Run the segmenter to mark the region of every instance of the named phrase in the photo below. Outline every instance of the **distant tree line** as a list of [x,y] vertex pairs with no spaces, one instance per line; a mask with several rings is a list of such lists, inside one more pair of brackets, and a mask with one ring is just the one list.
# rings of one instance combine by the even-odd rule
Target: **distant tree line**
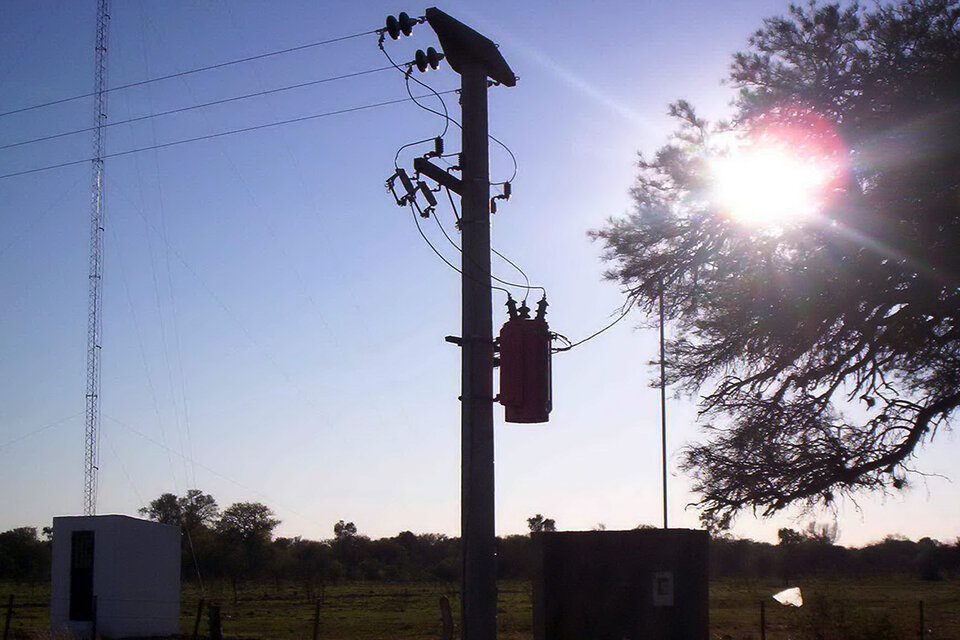
[[[341,520],[333,525],[331,539],[309,540],[298,537],[272,537],[279,521],[267,506],[256,502],[241,502],[220,510],[213,496],[194,489],[184,495],[164,494],[142,509],[141,514],[157,522],[179,526],[182,531],[182,578],[186,581],[228,581],[235,585],[248,582],[296,583],[310,599],[320,593],[327,583],[357,580],[386,581],[458,581],[460,572],[460,540],[442,534],[402,532],[394,536],[374,540],[360,533],[353,522]],[[713,537],[710,552],[710,575],[715,578],[777,578],[786,583],[800,578],[869,575],[912,575],[929,580],[960,577],[960,539],[949,545],[925,537],[915,542],[896,535],[858,549],[836,545],[837,527],[812,523],[802,530],[780,529],[778,545],[730,537]],[[51,530],[22,527],[0,533],[0,581],[41,582],[49,579]],[[532,576],[535,559],[534,542],[530,535],[509,535],[498,539],[498,574],[501,579],[527,579]],[[556,531],[555,520],[537,514],[526,521],[531,533]]]

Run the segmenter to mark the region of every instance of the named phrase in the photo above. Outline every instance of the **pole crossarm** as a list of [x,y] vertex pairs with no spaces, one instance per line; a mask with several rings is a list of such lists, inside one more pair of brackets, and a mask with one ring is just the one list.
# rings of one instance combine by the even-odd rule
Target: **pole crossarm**
[[459,195],[463,196],[462,181],[459,179],[433,164],[425,158],[419,157],[414,160],[414,169],[418,172],[426,176],[444,187],[448,188],[453,192]]

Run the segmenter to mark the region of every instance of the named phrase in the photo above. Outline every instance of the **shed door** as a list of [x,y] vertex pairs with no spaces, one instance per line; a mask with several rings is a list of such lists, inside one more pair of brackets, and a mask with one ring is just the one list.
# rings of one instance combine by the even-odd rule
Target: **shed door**
[[69,619],[75,621],[92,621],[94,616],[93,572],[94,564],[94,531],[73,531],[71,543],[70,586]]

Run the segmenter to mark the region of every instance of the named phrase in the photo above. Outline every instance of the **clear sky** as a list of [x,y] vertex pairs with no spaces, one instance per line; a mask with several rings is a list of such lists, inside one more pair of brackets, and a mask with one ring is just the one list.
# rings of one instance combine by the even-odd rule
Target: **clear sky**
[[[131,513],[163,492],[202,488],[225,506],[236,501],[264,501],[283,519],[278,534],[326,538],[341,517],[375,538],[406,530],[459,534],[459,352],[442,338],[459,332],[459,279],[420,239],[408,210],[397,208],[383,187],[399,145],[440,133],[442,120],[408,103],[383,107],[107,159],[99,512]],[[711,119],[726,115],[732,92],[721,84],[732,52],[742,48],[762,18],[786,11],[782,1],[564,2],[492,0],[439,6],[492,38],[521,79],[516,87],[490,91],[491,132],[511,147],[520,162],[513,197],[494,217],[494,245],[549,291],[551,329],[577,340],[607,323],[623,301],[616,285],[603,281],[599,247],[585,233],[629,209],[636,151],[653,151],[671,131],[667,102],[686,97]],[[0,180],[0,528],[48,525],[52,516],[81,512],[82,496],[90,166],[83,164]],[[660,524],[659,407],[655,388],[656,333],[634,314],[608,333],[554,360],[554,412],[548,425],[505,425],[496,409],[497,531],[501,534],[525,532],[525,519],[536,512],[555,518],[561,530]],[[425,6],[379,3],[114,1],[110,26],[109,87],[377,28],[389,12],[421,15]],[[95,0],[0,4],[0,112],[92,91]],[[361,38],[110,93],[108,111],[112,122],[272,88],[385,66],[373,34]],[[405,97],[402,75],[384,72],[108,128],[108,153]],[[951,540],[960,533],[959,436],[943,431],[913,461],[925,473],[906,493],[843,503],[838,514],[842,544],[862,544],[891,533]],[[0,145],[92,126],[90,98],[0,118]],[[694,401],[677,397],[668,403],[672,526],[697,526],[687,479],[676,470],[679,448],[699,436]],[[90,157],[93,138],[87,133],[1,151],[0,174]],[[834,516],[789,514],[771,520],[740,517],[733,533],[774,542],[777,528]],[[437,41],[425,25],[387,49],[400,62]],[[458,76],[445,66],[421,78],[443,91],[457,87]],[[493,180],[508,178],[513,168],[506,153],[492,147]],[[452,260],[454,252],[429,220],[424,230]],[[519,277],[501,262],[496,271],[508,280]],[[506,318],[496,297],[495,327]],[[453,131],[447,149],[460,146]]]

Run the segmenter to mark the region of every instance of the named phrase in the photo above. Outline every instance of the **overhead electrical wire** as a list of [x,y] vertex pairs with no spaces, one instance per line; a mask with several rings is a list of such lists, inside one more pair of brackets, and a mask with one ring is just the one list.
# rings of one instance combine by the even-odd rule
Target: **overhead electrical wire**
[[[338,115],[360,111],[373,108],[408,102],[410,98],[401,98],[392,100],[358,106],[315,114],[236,129],[180,140],[157,144],[103,155],[104,159],[119,157],[150,150],[159,149],[258,130]],[[90,162],[93,158],[82,159],[44,166],[0,175],[0,179],[10,178]],[[453,93],[457,90],[449,90],[440,93],[443,94]]]
[[[108,88],[104,91],[108,93],[162,81],[248,62],[339,42],[376,33],[377,29],[358,33],[352,34],[269,52],[187,70]],[[0,112],[1,117],[73,101],[94,96],[96,92],[89,92],[3,112]]]
[[[517,265],[503,254],[491,247],[491,252],[498,256],[519,272],[526,282],[522,285],[505,281],[491,274],[491,278],[503,284],[525,289],[524,301],[526,300],[531,289],[535,289],[539,290],[546,296],[546,289],[541,286],[531,285],[527,274]],[[452,210],[458,223],[461,221],[454,201],[450,189],[445,187],[446,192],[451,205]],[[452,240],[444,229],[437,216],[435,216],[438,225],[446,238],[457,250],[462,252],[461,248]]]
[[[507,286],[525,289],[526,291],[524,298],[525,301],[529,294],[529,290],[534,287],[529,286],[529,282],[525,285],[506,281],[490,273],[488,273],[491,279]],[[434,213],[433,217],[442,233],[450,245],[454,247],[457,251],[463,255],[461,247],[455,243],[444,228],[435,212]],[[469,259],[465,255],[464,258]]]
[[[462,130],[462,126],[455,118],[449,117],[449,111],[444,100],[431,86],[412,76],[412,63],[408,63],[408,69],[406,70],[396,63],[383,46],[382,38],[378,45],[383,54],[395,69],[405,76],[405,87],[410,97],[418,107],[445,119],[444,129],[439,137],[443,138],[447,133],[450,122]],[[423,87],[431,91],[439,100],[443,108],[443,114],[421,103],[413,96],[409,84],[411,79]],[[490,185],[500,185],[515,180],[518,172],[518,163],[515,155],[508,146],[493,135],[488,133],[488,137],[504,149],[509,155],[513,164],[512,176],[508,180],[497,182],[491,182]],[[404,145],[398,149],[395,159],[395,167],[401,152],[404,148],[432,141],[435,138],[429,138]]]
[[[393,67],[386,66],[353,73],[338,75],[257,92],[245,94],[223,99],[135,117],[105,124],[104,127],[113,127],[203,108],[276,93],[352,78],[388,70]],[[88,127],[80,129],[12,143],[0,145],[0,150],[56,139],[95,130],[98,127]]]
[[553,336],[565,342],[566,346],[553,349],[552,351],[556,353],[568,351],[600,335],[617,324],[625,318],[636,303],[639,296],[638,294],[632,296],[625,308],[623,308],[620,315],[607,325],[590,335],[576,342],[572,342],[563,335],[554,333]]
[[0,443],[0,450],[4,449],[38,434],[55,427],[68,421],[83,415],[83,412],[78,412],[42,426],[31,431],[9,440]]
[[[419,215],[412,202],[410,207],[418,232],[422,238],[436,255],[448,266],[459,274],[463,275],[462,270],[456,266],[443,256],[431,241],[426,236],[419,222]],[[511,296],[510,291],[502,287],[491,285],[491,289],[497,290]]]
[[[412,95],[409,86],[409,81],[412,74],[412,65],[410,65],[406,71],[398,65],[388,53],[383,45],[382,37],[378,45],[381,51],[393,67],[406,77],[405,86],[408,94],[418,107],[443,118],[444,118],[444,128],[439,137],[444,137],[448,131],[451,120],[445,102],[435,90],[430,86],[415,78],[413,80],[431,92],[440,102],[445,112],[441,113],[422,104]],[[426,140],[432,140],[432,138]]]

